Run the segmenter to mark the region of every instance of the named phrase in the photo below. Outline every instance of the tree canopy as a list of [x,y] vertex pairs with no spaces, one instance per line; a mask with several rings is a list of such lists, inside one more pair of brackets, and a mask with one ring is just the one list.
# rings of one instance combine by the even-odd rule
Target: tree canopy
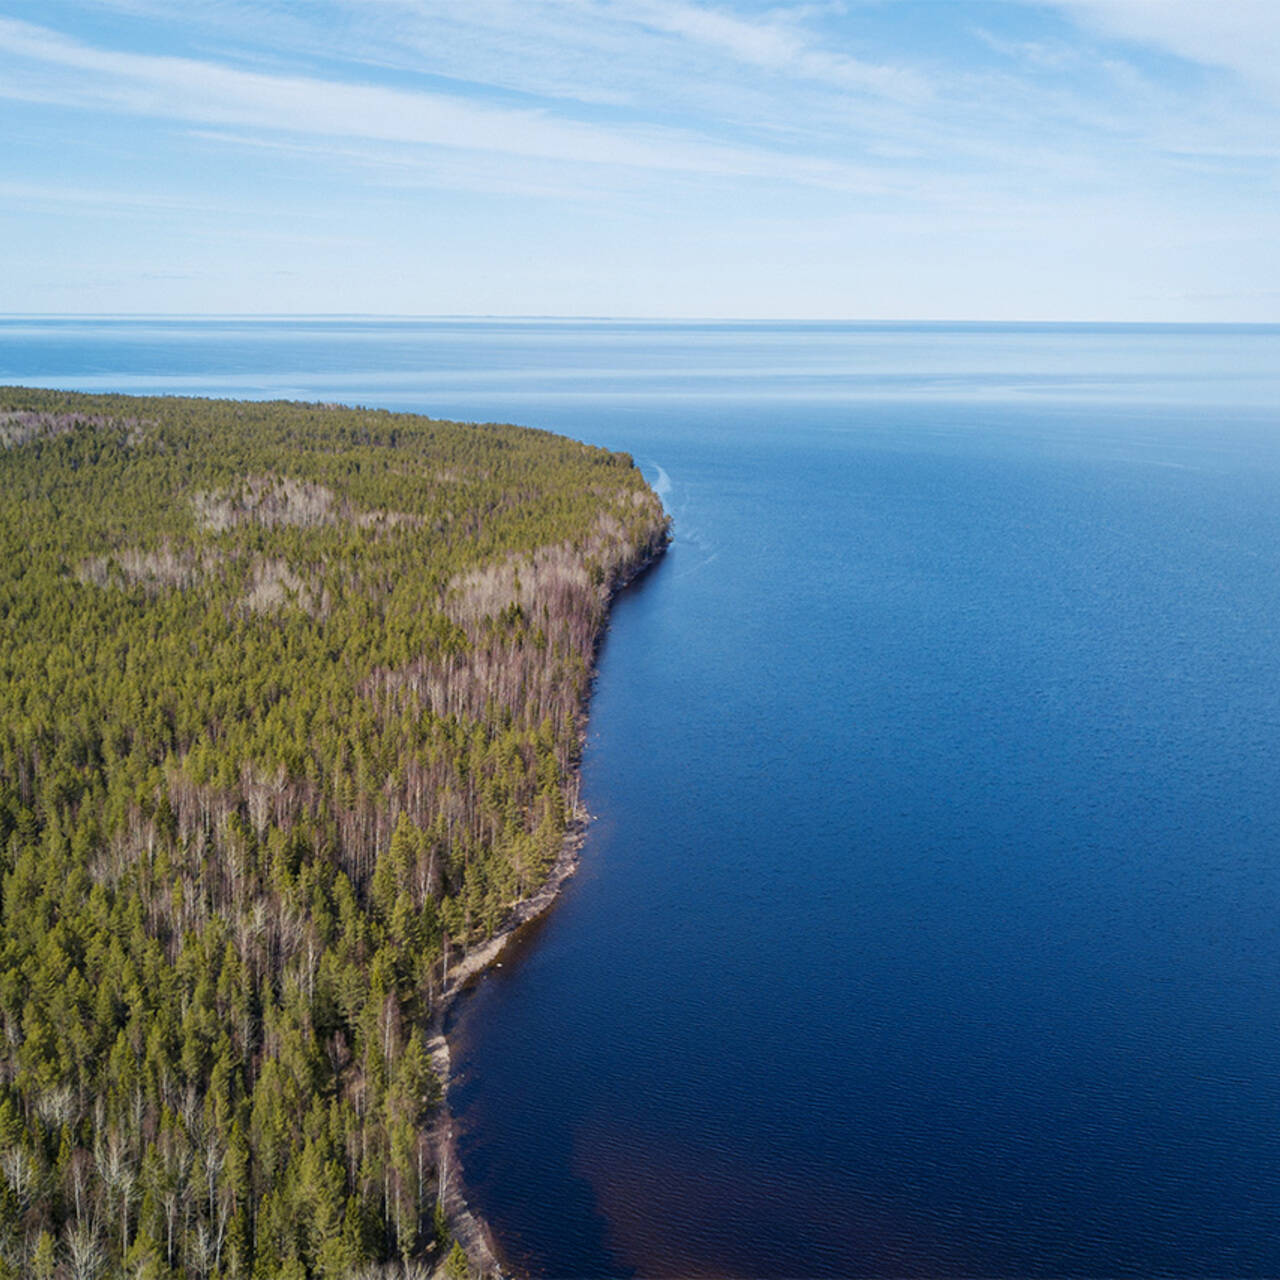
[[435,1173],[423,1127],[438,1096],[423,1034],[441,986],[442,961],[490,934],[548,872],[576,810],[580,718],[610,591],[662,549],[668,532],[662,509],[629,457],[532,430],[320,405],[81,395],[8,388],[0,399],[0,1276],[345,1277],[370,1264],[420,1256],[434,1237]]

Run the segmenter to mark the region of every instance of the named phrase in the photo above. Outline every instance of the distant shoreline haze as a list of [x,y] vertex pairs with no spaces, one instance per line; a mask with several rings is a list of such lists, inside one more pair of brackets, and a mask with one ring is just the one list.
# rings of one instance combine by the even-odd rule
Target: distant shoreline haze
[[32,320],[0,317],[0,380],[85,390],[306,399],[436,411],[466,418],[535,418],[559,397],[580,403],[584,395],[656,402],[761,397],[780,402],[799,398],[834,403],[860,400],[1071,401],[1248,404],[1266,411],[1280,396],[1274,360],[1278,327],[1249,325],[961,324],[585,321],[335,318],[97,319],[79,316]]

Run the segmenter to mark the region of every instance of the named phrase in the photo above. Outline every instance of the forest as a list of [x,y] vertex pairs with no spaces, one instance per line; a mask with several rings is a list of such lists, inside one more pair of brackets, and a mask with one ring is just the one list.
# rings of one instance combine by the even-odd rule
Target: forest
[[663,550],[668,526],[660,504],[629,457],[533,430],[324,405],[99,396],[4,388],[0,402],[0,1277],[158,1280],[388,1276],[449,1251],[428,1127],[441,1095],[425,1043],[447,965],[491,933],[548,872],[575,818],[583,708],[611,593]]

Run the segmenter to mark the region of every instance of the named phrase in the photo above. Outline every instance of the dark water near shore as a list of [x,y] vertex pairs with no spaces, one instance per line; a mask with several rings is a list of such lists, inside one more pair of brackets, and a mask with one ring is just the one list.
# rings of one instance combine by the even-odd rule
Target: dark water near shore
[[549,916],[462,1009],[454,1027],[465,1177],[515,1265],[545,1275],[1276,1276],[1280,1264],[1280,330],[966,326],[707,326],[435,323],[0,322],[0,381],[104,389],[328,399],[526,422],[631,451],[663,490],[678,536],[665,561],[618,600],[593,702],[585,795],[597,818],[577,877]]

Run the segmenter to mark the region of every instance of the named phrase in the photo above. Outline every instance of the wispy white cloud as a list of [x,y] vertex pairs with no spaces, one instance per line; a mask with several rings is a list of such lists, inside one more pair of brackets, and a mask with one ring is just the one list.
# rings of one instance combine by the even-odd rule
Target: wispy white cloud
[[1268,93],[1280,95],[1280,5],[1274,0],[1032,0],[1036,3],[1053,5],[1104,34],[1156,47],[1186,60],[1232,71]]
[[813,136],[822,120],[846,129],[855,104],[864,128],[891,127],[892,117],[930,100],[933,81],[918,68],[835,37],[821,26],[841,6],[776,3],[765,12],[742,13],[727,2],[704,4],[681,0],[441,0],[312,0],[280,5],[271,0],[209,0],[196,7],[170,0],[97,0],[99,4],[181,36],[198,56],[235,50],[244,58],[269,59],[276,65],[335,60],[379,74],[391,70],[457,82],[469,95],[490,88],[497,97],[530,96],[556,111],[565,107],[611,113],[616,124],[628,118],[668,122],[690,116],[722,127],[792,139],[792,150],[801,133]]
[[[1001,164],[1008,177],[1063,167],[1131,173],[1133,159],[1109,154],[1123,144],[1188,156],[1238,147],[1257,154],[1272,123],[1222,101],[1192,100],[1147,79],[1124,57],[1060,38],[1036,39],[973,31],[1008,59],[1004,72],[975,74],[960,63],[942,68],[882,47],[876,57],[854,56],[865,13],[892,5],[854,6],[840,23],[830,21],[849,5],[775,4],[765,11],[678,0],[326,0],[308,6],[264,0],[212,0],[194,9],[175,0],[100,0],[125,12],[208,33],[203,44],[225,50],[244,32],[255,33],[250,56],[296,61],[290,73],[225,66],[225,55],[139,66],[115,68],[141,82],[163,77],[175,117],[200,122],[419,144],[561,162],[632,166],[660,172],[763,178],[875,195],[917,195],[954,167]],[[1173,0],[1021,0],[1024,8],[1056,7],[1113,34],[1142,26],[1169,42],[1190,40],[1209,7]],[[376,79],[382,66],[437,77],[430,91],[351,83]],[[1210,8],[1248,11],[1250,36],[1266,33],[1266,8],[1248,0],[1219,0]],[[347,62],[345,81],[334,83],[307,64],[321,58]],[[49,86],[11,81],[8,92],[51,97]],[[193,102],[193,89],[204,80],[223,102]],[[483,102],[483,85],[508,96]],[[440,79],[457,83],[458,92],[440,91]],[[510,91],[535,101],[513,106]]]
[[[1280,3],[1245,0],[942,0],[201,0],[9,1],[0,22],[0,134],[8,143],[0,206],[34,251],[19,264],[33,290],[73,256],[82,269],[99,244],[57,246],[48,209],[111,214],[110,255],[132,213],[141,272],[165,243],[164,271],[187,272],[188,256],[233,299],[285,252],[294,223],[333,236],[297,239],[288,266],[307,282],[303,307],[341,277],[376,310],[388,289],[414,310],[412,263],[430,283],[453,271],[458,307],[547,309],[624,310],[677,286],[687,313],[769,312],[749,299],[767,282],[788,313],[834,310],[927,314],[931,295],[948,314],[963,314],[963,292],[1003,280],[1005,315],[1031,297],[1038,315],[1095,290],[1193,299],[1246,292],[1258,274],[1256,306],[1276,281],[1259,248],[1280,233],[1280,114],[1274,104]],[[214,211],[234,202],[234,239],[221,244]],[[834,291],[873,282],[884,303]],[[244,243],[284,237],[254,262]]]
[[688,3],[683,0],[627,0],[605,6],[606,12],[635,24],[681,37],[724,54],[743,65],[857,92],[915,101],[929,97],[930,86],[926,78],[914,69],[859,58],[824,47],[804,24],[809,7],[775,8],[763,20],[746,18],[726,9]]
[[118,52],[95,47],[25,22],[0,19],[0,49],[36,64],[79,73],[56,83],[13,76],[0,84],[0,95],[32,98],[160,118],[301,134],[347,137],[497,153],[555,161],[747,178],[760,178],[875,193],[888,191],[885,176],[849,164],[721,143],[676,128],[612,126],[563,118],[545,110],[498,106],[443,93],[246,70],[202,60]]
[[[1193,113],[1167,89],[1150,84],[1125,61],[1090,62],[1090,51],[987,37],[1010,61],[1004,73],[953,70],[909,106],[834,88],[840,75],[863,76],[840,51],[819,45],[803,11],[793,6],[750,20],[685,0],[545,0],[535,7],[508,0],[473,0],[466,6],[445,6],[438,0],[362,0],[372,46],[418,30],[418,22],[440,18],[436,59],[450,65],[451,39],[482,56],[496,30],[556,40],[577,14],[578,43],[564,35],[565,48],[611,50],[607,69],[643,63],[669,81],[684,77],[687,67],[639,55],[626,42],[639,30],[682,50],[713,47],[741,65],[766,64],[790,75],[819,59],[827,75],[822,92],[765,94],[759,109],[768,124],[754,129],[706,110],[684,113],[682,127],[656,122],[667,104],[593,113],[553,98],[516,106],[459,81],[457,91],[378,83],[372,64],[347,65],[346,77],[246,67],[241,59],[144,54],[100,47],[30,23],[0,18],[0,50],[11,54],[0,95],[189,125],[210,144],[273,151],[300,161],[361,171],[366,182],[401,190],[449,189],[600,205],[623,199],[660,213],[685,188],[763,183],[775,199],[788,188],[817,190],[869,204],[942,210],[952,221],[1053,204],[1065,192],[1099,192],[1131,186],[1134,147],[1149,169],[1158,151],[1167,153],[1166,180],[1203,159],[1265,154],[1269,122]],[[1087,62],[1094,77],[1109,78],[1108,102],[1080,91],[1071,74]],[[227,26],[247,17],[246,0],[222,0],[209,11]],[[177,14],[172,0],[113,0],[154,17]],[[266,6],[304,50],[296,12]]]

